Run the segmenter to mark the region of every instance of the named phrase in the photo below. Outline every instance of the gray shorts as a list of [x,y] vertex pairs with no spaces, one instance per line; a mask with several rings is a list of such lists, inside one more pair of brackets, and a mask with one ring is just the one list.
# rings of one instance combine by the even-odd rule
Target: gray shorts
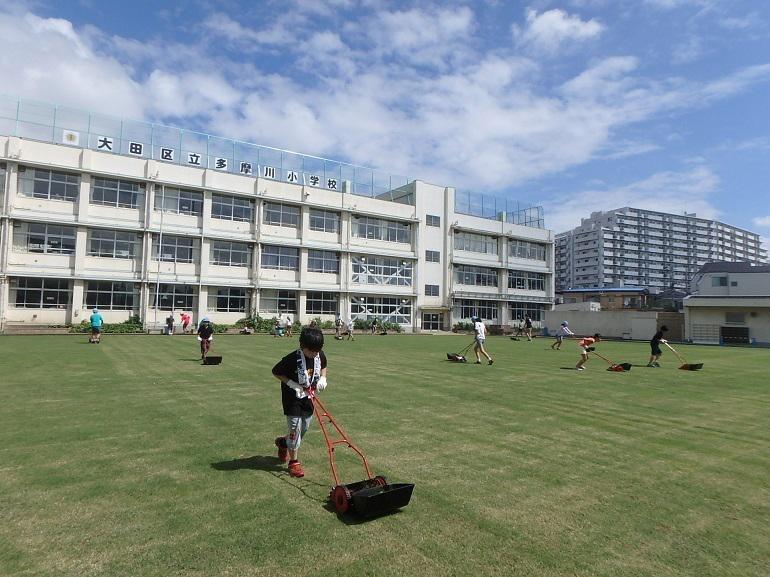
[[300,447],[303,436],[307,431],[312,420],[312,416],[308,417],[302,417],[286,416],[288,432],[286,439],[287,449],[295,451]]

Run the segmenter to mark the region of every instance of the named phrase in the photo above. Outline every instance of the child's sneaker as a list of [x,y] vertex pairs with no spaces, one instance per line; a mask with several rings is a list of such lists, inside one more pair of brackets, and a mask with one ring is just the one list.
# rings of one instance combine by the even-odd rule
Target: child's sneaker
[[660,368],[660,364],[658,362],[654,362],[653,365],[654,367],[659,368]]
[[581,371],[586,370],[582,367],[576,367],[576,370]]
[[277,437],[275,440],[275,444],[278,449],[278,458],[281,462],[286,463],[289,459],[288,450],[285,444],[285,437]]
[[492,365],[494,361],[495,360],[491,359],[488,361],[488,365]]
[[289,462],[288,469],[290,476],[298,478],[304,477],[304,473],[305,474],[300,462],[296,460]]

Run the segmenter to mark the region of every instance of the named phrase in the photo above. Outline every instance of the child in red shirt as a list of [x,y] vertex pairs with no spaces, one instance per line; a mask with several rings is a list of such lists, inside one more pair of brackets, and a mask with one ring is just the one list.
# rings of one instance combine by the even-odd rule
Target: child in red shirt
[[599,333],[595,333],[592,337],[585,337],[578,342],[578,345],[581,349],[581,357],[575,368],[580,371],[585,370],[583,366],[588,361],[588,352],[593,351],[595,347],[593,345],[601,340],[601,336]]

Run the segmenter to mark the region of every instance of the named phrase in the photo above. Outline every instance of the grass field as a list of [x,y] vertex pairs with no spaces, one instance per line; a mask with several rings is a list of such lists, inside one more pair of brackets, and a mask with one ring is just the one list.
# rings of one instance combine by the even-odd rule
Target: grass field
[[[565,342],[562,352],[549,350],[550,339],[516,342],[498,336],[487,340],[495,365],[451,364],[444,359],[472,340],[466,336],[359,336],[355,342],[327,341],[330,383],[322,398],[355,442],[364,449],[375,471],[393,481],[417,484],[411,504],[400,512],[363,523],[337,516],[326,504],[330,474],[322,439],[315,422],[300,454],[307,473],[303,479],[290,478],[274,456],[273,438],[284,431],[278,383],[269,375],[272,365],[295,346],[295,341],[258,336],[216,336],[214,354],[225,355],[222,366],[200,366],[194,337],[105,336],[101,345],[87,345],[85,336],[0,337],[0,575],[17,576],[401,576],[767,576],[770,559],[770,350],[682,346],[688,361],[706,363],[700,372],[679,371],[671,353],[663,356],[663,369],[646,369],[647,343],[601,343],[598,350],[618,362],[635,363],[630,373],[607,372],[601,359],[592,359],[583,373],[571,370],[578,357],[574,342]],[[361,466],[346,454],[339,459],[345,483],[363,478]]]

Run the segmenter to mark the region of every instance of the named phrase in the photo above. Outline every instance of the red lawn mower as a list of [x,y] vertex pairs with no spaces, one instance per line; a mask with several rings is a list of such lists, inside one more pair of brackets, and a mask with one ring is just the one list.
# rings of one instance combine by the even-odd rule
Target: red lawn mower
[[[373,475],[365,455],[349,438],[316,395],[311,395],[314,411],[326,444],[334,483],[329,498],[336,511],[341,514],[349,513],[365,517],[372,517],[392,512],[406,506],[410,501],[415,484],[405,483],[388,483],[383,476]],[[341,484],[334,456],[335,448],[340,445],[349,447],[361,458],[367,479],[352,483]]]

